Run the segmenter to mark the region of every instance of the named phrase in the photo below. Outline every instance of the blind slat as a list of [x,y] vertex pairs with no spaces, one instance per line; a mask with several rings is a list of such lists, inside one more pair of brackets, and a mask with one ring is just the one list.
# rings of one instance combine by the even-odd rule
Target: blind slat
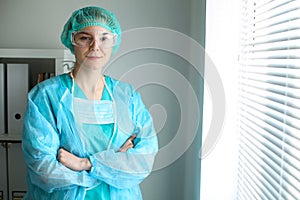
[[[249,135],[245,135],[246,141],[244,141],[244,146],[248,147],[243,151],[247,153],[247,158],[251,154],[252,159],[248,161],[252,165],[260,166],[255,169],[260,172],[258,173],[267,180],[270,184],[264,184],[270,187],[270,186],[277,190],[278,190],[279,187],[282,187],[281,183],[280,174],[279,172],[273,171],[273,169],[277,169],[277,171],[280,171],[280,166],[277,164],[273,162],[274,158],[272,155],[270,158],[270,154],[272,154],[272,151],[271,151],[263,145],[258,142],[255,138],[257,135],[253,136],[250,131],[246,131]],[[284,193],[286,197],[291,198],[295,198],[299,192],[297,188],[292,187],[289,187],[287,191],[287,187],[281,191]],[[292,177],[290,176],[283,176],[284,180],[283,181],[284,184],[286,184],[288,179],[291,182],[297,183],[297,179],[293,179],[293,181],[291,181]],[[249,129],[245,128],[248,130],[251,130]],[[253,135],[253,130],[252,133]]]
[[254,36],[253,34],[252,36],[253,38],[252,39],[250,44],[248,45],[255,45],[269,43],[286,40],[291,40],[295,41],[300,38],[300,19],[290,22],[291,23],[296,24],[298,25],[297,29],[295,28],[287,30],[286,29],[288,28],[283,27],[283,28],[280,32],[274,33],[271,32],[271,30],[265,29],[260,31],[256,31]]
[[[275,93],[284,95],[291,98],[298,99],[300,95],[298,92],[300,92],[300,86],[293,82],[293,78],[287,78],[278,76],[274,76],[270,75],[270,76],[262,74],[256,74],[248,73],[248,77],[242,77],[248,80],[247,81],[246,83],[245,81],[243,86],[248,87],[263,89],[269,92],[273,92]],[[299,80],[298,84],[300,83],[300,81]],[[269,78],[269,79],[266,78],[270,77]]]
[[[253,30],[258,31],[262,30],[266,28],[272,28],[274,32],[277,32],[281,30],[284,30],[292,26],[299,27],[299,25],[295,24],[294,25],[294,20],[300,19],[298,13],[299,9],[295,9],[295,10],[290,11],[272,18],[266,19],[268,20],[263,20],[263,21],[258,18],[254,18],[256,19],[253,21],[255,24],[255,26],[248,26],[251,27]],[[277,30],[275,29],[276,27],[277,29]]]
[[[288,40],[273,42],[271,43],[257,44],[253,46],[253,42],[251,41],[247,41],[242,44],[241,51],[241,57],[243,58],[249,56],[248,53],[263,51],[273,51],[278,50],[295,49],[299,49],[300,47],[300,39],[295,39],[297,40]],[[299,60],[298,62],[298,67],[299,65]]]
[[281,199],[290,200],[300,198],[300,0],[242,0],[241,15],[240,50],[239,61],[240,65],[239,88],[239,133],[240,139],[239,158],[238,181],[239,185],[236,199]]
[[[281,94],[266,90],[259,89],[258,87],[248,87],[244,86],[243,89],[243,90],[247,90],[250,92],[248,93],[253,93],[257,94],[257,95],[265,98],[282,104],[282,107],[284,110],[285,106],[290,106],[290,107],[299,109],[299,102],[297,98],[289,97]],[[240,92],[242,92],[241,90]]]
[[[273,18],[300,8],[300,6],[299,1],[292,0],[290,1],[282,1],[274,0],[276,1],[272,1],[269,5],[269,8],[265,6],[266,7],[255,7],[253,12],[256,19],[258,21],[269,20],[267,19]],[[274,5],[277,3],[278,3],[278,5]],[[261,9],[264,8],[266,9]],[[273,2],[273,6],[272,4]]]
[[[289,145],[289,143],[283,144],[280,141],[275,132],[273,136],[267,133],[265,129],[269,126],[267,123],[263,124],[257,124],[255,123],[256,121],[254,116],[250,116],[248,121],[243,121],[242,125],[244,124],[243,128],[247,134],[252,133],[252,135],[254,135],[253,131],[260,131],[260,135],[256,134],[254,139],[257,139],[257,142],[264,144],[266,148],[272,149],[276,155],[280,155],[284,157],[283,159],[285,160],[285,164],[284,168],[287,170],[294,172],[294,178],[300,181],[299,170],[297,173],[297,169],[300,164],[300,158],[296,156],[299,155],[300,151],[299,150],[299,146],[295,145]],[[247,123],[252,125],[251,129],[249,128],[245,128],[246,124]],[[281,149],[289,149],[287,150],[286,150],[281,153]],[[285,140],[289,140],[286,135],[284,139]],[[270,152],[268,155],[271,156]],[[259,146],[258,144],[257,147]],[[270,157],[273,158],[275,157]]]
[[[254,174],[253,172],[255,168],[252,166],[251,166],[250,162],[246,162],[247,160],[245,156],[241,158],[241,161],[242,162],[244,163],[244,173],[247,181],[246,184],[247,189],[251,191],[251,192],[248,196],[252,198],[253,199],[268,199],[271,195],[272,197],[272,192],[276,193],[276,191],[270,187],[271,191],[267,190],[269,189],[264,186],[264,183],[266,183],[263,178],[261,174],[257,173]],[[266,195],[264,194],[268,194],[268,198]],[[243,160],[242,160],[243,158],[245,159]]]
[[[300,131],[299,126],[293,119],[289,119],[292,121],[287,122],[287,120],[285,118],[286,115],[285,114],[271,108],[260,103],[255,102],[255,97],[256,96],[251,96],[254,97],[252,100],[251,97],[250,97],[248,101],[244,101],[245,106],[247,106],[251,108],[257,108],[255,109],[247,109],[248,112],[255,113],[258,115],[261,115],[261,120],[267,120],[271,123],[276,124],[273,126],[282,127],[281,131],[282,130],[288,131],[291,126],[294,128],[298,129],[298,134]],[[285,124],[290,124],[290,126],[286,126]],[[264,109],[263,112],[260,110],[258,109]]]
[[262,0],[258,1],[253,1],[255,2],[255,6],[258,13],[268,12],[266,11],[271,10],[282,5],[284,5],[290,2],[295,1],[293,0],[279,0],[275,1],[269,0]]
[[299,79],[300,77],[299,69],[289,68],[285,68],[267,67],[248,66],[244,66],[239,70],[248,73],[265,74],[265,75],[276,76],[286,76]]
[[246,60],[241,64],[245,65],[249,65],[264,66],[268,66],[272,67],[276,66],[285,67],[283,66],[290,67],[288,66],[295,67],[300,67],[300,64],[299,59],[260,59],[252,60],[248,59],[250,60]]
[[[300,133],[299,126],[299,119],[295,119],[292,117],[287,115],[285,111],[286,110],[281,110],[272,105],[266,104],[263,102],[257,102],[257,100],[262,99],[262,98],[253,94],[252,95],[250,94],[245,93],[241,94],[245,97],[248,97],[248,99],[240,103],[244,105],[249,107],[247,110],[250,112],[259,112],[264,114],[265,118],[261,120],[267,120],[266,117],[270,118],[276,126],[282,127],[281,131],[282,130],[285,130],[287,134],[296,139],[299,139],[299,131]],[[262,111],[257,109],[265,109]],[[251,108],[257,108],[256,110]]]
[[[258,154],[262,154],[262,152],[258,152],[258,151],[254,152],[253,149],[256,149],[255,144],[252,143],[249,139],[250,138],[244,138],[244,143],[246,148],[244,150],[241,154],[242,158],[244,158],[244,160],[241,159],[240,163],[241,161],[246,166],[251,169],[252,175],[254,175],[261,178],[259,178],[264,185],[273,195],[276,194],[280,187],[280,176],[269,166],[272,161],[268,157],[264,156],[263,157]],[[258,180],[258,183],[254,183],[256,184],[260,184]]]
[[[251,38],[253,42],[253,38],[254,39],[259,41],[261,37],[268,38],[263,40],[266,40],[264,41],[271,40],[269,41],[278,40],[281,38],[285,39],[286,38],[296,38],[299,36],[295,31],[295,34],[291,34],[294,33],[290,31],[294,30],[298,30],[300,27],[299,23],[299,19],[290,19],[288,22],[277,24],[271,26],[261,27],[249,27],[249,29],[254,33],[250,35],[253,37]],[[300,10],[300,9],[296,11],[299,12]]]

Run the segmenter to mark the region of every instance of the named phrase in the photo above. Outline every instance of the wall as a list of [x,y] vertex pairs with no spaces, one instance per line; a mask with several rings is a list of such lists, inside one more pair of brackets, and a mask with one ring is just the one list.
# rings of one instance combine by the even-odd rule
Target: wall
[[22,1],[14,0],[0,0],[0,19],[1,29],[0,48],[64,48],[60,43],[59,37],[63,26],[73,10],[81,7],[85,5],[97,5],[108,9],[116,13],[124,31],[126,30],[138,27],[155,26],[174,29],[184,33],[190,34],[190,5],[189,1],[174,0],[152,1],[140,0],[142,1],[127,0],[122,2],[118,1],[90,0],[91,1],[77,0],[63,0],[65,1],[55,0],[50,1],[42,0],[26,0]]
[[[114,57],[106,72],[115,78],[122,78],[135,85],[141,93],[146,105],[151,109],[158,131],[160,150],[169,145],[178,134],[181,124],[185,124],[185,128],[180,132],[186,132],[187,136],[182,142],[187,148],[178,153],[177,158],[163,167],[159,164],[168,159],[177,148],[173,147],[168,149],[169,154],[160,156],[156,164],[156,170],[141,185],[145,199],[179,199],[199,199],[200,175],[200,166],[199,151],[201,142],[203,81],[201,75],[203,71],[203,60],[199,57],[197,69],[191,64],[189,54],[193,53],[191,49],[186,52],[177,52],[185,40],[181,33],[185,34],[200,46],[204,46],[205,32],[205,0],[154,0],[150,1],[144,0],[103,1],[99,0],[88,1],[78,0],[54,0],[50,1],[40,0],[0,0],[0,22],[1,26],[0,39],[0,48],[26,48],[49,49],[64,48],[61,44],[59,38],[63,26],[73,10],[86,5],[97,5],[109,9],[117,15],[124,32],[124,41],[121,47],[121,52]],[[199,115],[194,119],[195,105],[186,104],[182,106],[177,94],[183,99],[188,99],[195,94],[198,102],[196,109]],[[149,31],[139,35],[135,29],[144,27],[160,27],[165,29],[157,29],[165,36],[150,34],[156,29],[148,29]],[[147,43],[142,50],[129,46],[138,41]],[[197,126],[195,138],[189,138],[188,134],[195,131],[188,128],[190,123]],[[178,80],[188,82],[189,89],[184,88]],[[160,42],[166,42],[167,48],[160,48]],[[130,70],[135,70],[143,72],[131,78],[135,71]],[[153,78],[157,83],[144,82]],[[168,33],[174,34],[174,38],[167,38]],[[156,48],[151,48],[152,42],[157,44]],[[173,75],[177,75],[178,81]]]
[[[218,140],[215,146],[212,150],[206,157],[202,159],[201,166],[202,170],[201,179],[201,200],[216,200],[214,199],[230,200],[235,199],[237,171],[237,154],[238,150],[237,117],[238,76],[239,32],[239,8],[239,0],[221,1],[223,0],[211,0],[207,2],[206,23],[206,50],[208,54],[213,61],[221,77],[225,92],[225,102],[226,108],[225,119],[222,130],[219,134]],[[204,110],[205,116],[203,123],[203,141],[205,141],[208,127],[213,113],[211,106],[210,96],[205,88]]]

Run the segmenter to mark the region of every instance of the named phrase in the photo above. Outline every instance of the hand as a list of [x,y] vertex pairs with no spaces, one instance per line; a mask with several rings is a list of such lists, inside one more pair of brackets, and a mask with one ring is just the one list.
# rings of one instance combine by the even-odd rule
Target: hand
[[134,147],[134,145],[133,141],[136,137],[136,134],[134,134],[127,139],[127,140],[118,151],[119,152],[125,152],[129,149]]
[[82,158],[78,157],[62,148],[60,148],[58,152],[58,161],[64,165],[65,166],[75,171],[90,170],[92,166],[88,158]]

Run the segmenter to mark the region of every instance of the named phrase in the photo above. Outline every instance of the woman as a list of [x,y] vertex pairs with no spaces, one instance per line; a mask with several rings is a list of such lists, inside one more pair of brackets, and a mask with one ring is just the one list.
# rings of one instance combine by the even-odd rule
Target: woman
[[74,69],[71,73],[58,76],[40,83],[31,90],[28,95],[28,103],[24,122],[22,146],[28,173],[27,177],[28,189],[25,199],[37,200],[50,199],[68,199],[72,200],[79,199],[100,199],[121,200],[128,199],[133,200],[143,199],[138,185],[150,174],[158,147],[156,135],[151,117],[140,96],[131,85],[121,82],[102,74],[102,69],[108,62],[112,54],[116,52],[120,44],[121,38],[121,30],[118,22],[113,13],[98,7],[86,7],[75,11],[65,25],[61,37],[61,42],[74,54],[76,59]]

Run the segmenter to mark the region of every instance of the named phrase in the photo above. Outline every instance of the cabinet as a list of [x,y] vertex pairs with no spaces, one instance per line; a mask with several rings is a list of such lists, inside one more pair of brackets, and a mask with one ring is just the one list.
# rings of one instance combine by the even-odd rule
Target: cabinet
[[72,66],[74,58],[67,50],[59,49],[49,49],[45,50],[41,49],[0,49],[0,200],[15,200],[22,199],[25,194],[27,189],[26,180],[26,172],[21,145],[21,137],[23,122],[23,117],[27,102],[27,92],[39,82],[51,76],[67,72]]
[[20,138],[6,137],[4,142],[2,137],[0,152],[1,160],[0,167],[1,165],[0,176],[0,200],[18,200],[23,198],[25,194],[27,189],[26,182],[26,171],[21,148],[21,143]]

